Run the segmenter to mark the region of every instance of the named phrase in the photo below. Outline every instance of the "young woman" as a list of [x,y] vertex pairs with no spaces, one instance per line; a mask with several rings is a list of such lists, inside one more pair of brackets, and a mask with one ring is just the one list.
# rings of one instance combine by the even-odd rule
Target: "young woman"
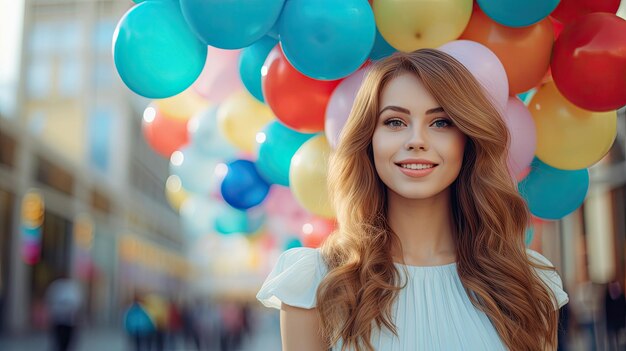
[[359,90],[350,116],[329,165],[329,183],[339,226],[320,249],[300,248],[284,252],[256,297],[267,306],[280,308],[283,350],[488,350],[556,350],[558,308],[568,302],[559,276],[546,258],[524,246],[524,236],[530,217],[527,207],[507,169],[506,163],[509,135],[501,116],[469,71],[451,56],[436,50],[423,49],[410,53],[398,53],[373,65]]

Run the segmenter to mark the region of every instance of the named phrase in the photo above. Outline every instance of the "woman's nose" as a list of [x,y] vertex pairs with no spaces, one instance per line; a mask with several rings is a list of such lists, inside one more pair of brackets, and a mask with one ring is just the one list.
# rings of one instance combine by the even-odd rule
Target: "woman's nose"
[[407,139],[405,145],[405,150],[411,150],[420,149],[427,150],[428,146],[427,145],[427,138],[426,133],[421,127],[415,127],[407,130],[408,134]]

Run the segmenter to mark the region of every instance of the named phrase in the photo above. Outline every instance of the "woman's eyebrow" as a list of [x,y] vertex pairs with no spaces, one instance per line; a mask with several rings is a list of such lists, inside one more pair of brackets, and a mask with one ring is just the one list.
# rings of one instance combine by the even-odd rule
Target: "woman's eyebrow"
[[410,110],[397,106],[390,105],[383,108],[378,114],[379,117],[384,111],[388,110],[392,110],[398,112],[399,112],[410,115]]
[[443,108],[441,107],[438,107],[434,108],[427,110],[425,114],[427,115],[430,114],[442,112],[445,112]]

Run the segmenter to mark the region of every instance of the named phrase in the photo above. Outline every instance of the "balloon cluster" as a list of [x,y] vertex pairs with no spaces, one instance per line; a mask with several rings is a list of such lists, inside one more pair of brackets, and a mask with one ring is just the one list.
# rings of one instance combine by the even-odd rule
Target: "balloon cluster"
[[[308,241],[311,246],[318,245],[335,226],[326,188],[327,159],[335,146],[369,64],[399,50],[407,52],[426,47],[437,48],[455,57],[475,76],[494,105],[501,110],[512,137],[507,165],[536,218],[560,219],[580,206],[586,195],[589,182],[588,169],[608,152],[616,136],[616,110],[626,103],[626,21],[615,15],[620,1],[532,0],[450,0],[446,1],[342,0],[146,0],[135,5],[121,18],[113,38],[114,65],[125,84],[135,93],[155,100],[144,112],[144,135],[151,148],[171,161],[166,193],[173,207],[179,209],[190,232],[254,232],[277,217],[287,224],[297,216],[302,229],[281,229],[287,246]],[[308,217],[285,211],[284,206],[304,209]],[[277,196],[281,205],[269,205]]]

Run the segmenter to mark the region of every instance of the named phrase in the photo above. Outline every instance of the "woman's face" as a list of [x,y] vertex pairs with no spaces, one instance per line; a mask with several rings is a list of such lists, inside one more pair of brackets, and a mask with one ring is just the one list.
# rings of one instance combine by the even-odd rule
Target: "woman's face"
[[372,143],[375,166],[379,176],[388,189],[407,199],[425,199],[438,194],[450,186],[458,176],[462,165],[466,136],[459,130],[434,98],[414,74],[406,73],[391,80],[382,91],[379,103],[380,108]]

